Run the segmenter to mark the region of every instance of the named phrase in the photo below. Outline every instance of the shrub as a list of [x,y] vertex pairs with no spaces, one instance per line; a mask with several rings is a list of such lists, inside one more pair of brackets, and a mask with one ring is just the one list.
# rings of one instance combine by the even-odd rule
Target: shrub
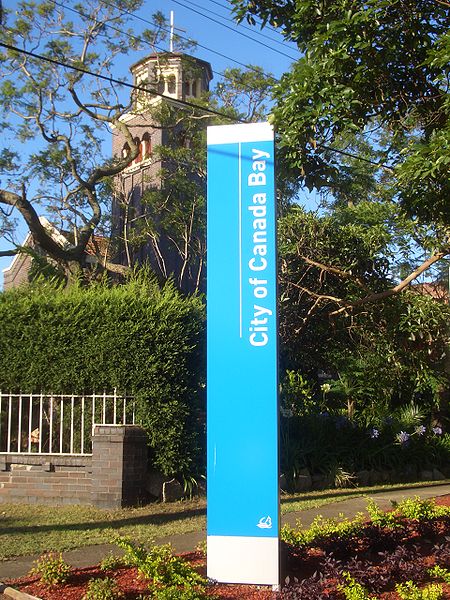
[[107,577],[103,579],[91,579],[88,583],[86,594],[83,596],[83,600],[118,600],[124,597],[123,595],[114,579]]
[[174,586],[160,588],[152,586],[148,600],[214,600],[214,597],[206,594],[202,591],[190,586],[186,586],[182,588]]
[[168,475],[190,471],[195,464],[201,472],[203,457],[204,408],[203,403],[204,359],[204,307],[199,297],[182,297],[169,282],[162,289],[142,274],[123,286],[109,287],[100,283],[84,288],[75,285],[65,289],[41,283],[22,289],[0,293],[0,355],[9,357],[0,366],[0,389],[31,392],[74,393],[117,389],[134,395],[137,403],[137,415],[148,433],[154,465]]
[[125,565],[125,561],[122,557],[116,556],[111,554],[103,559],[100,564],[100,569],[104,571],[112,571]]
[[66,583],[70,573],[70,567],[63,559],[61,553],[57,554],[49,552],[43,555],[32,564],[36,565],[30,571],[31,574],[39,575],[41,583],[49,587],[52,587]]
[[433,568],[429,569],[429,573],[432,577],[442,579],[446,584],[450,585],[450,570],[446,568],[442,567],[436,564]]
[[153,546],[148,552],[143,546],[137,546],[127,539],[121,538],[116,541],[118,545],[125,550],[125,561],[130,565],[135,566],[140,574],[147,579],[151,580],[155,584],[160,584],[166,586],[189,586],[198,585],[202,586],[206,584],[206,580],[192,567],[186,562],[172,553],[171,545]]
[[431,584],[420,590],[412,581],[408,581],[404,584],[397,584],[395,589],[402,600],[440,600],[443,596],[443,589],[441,585],[437,584]]
[[282,528],[281,535],[282,540],[297,547],[301,547],[321,542],[327,540],[336,539],[345,540],[355,536],[362,530],[364,523],[364,516],[359,514],[353,520],[345,519],[338,520],[333,518],[327,519],[319,515],[315,518],[308,529],[302,530],[300,524],[294,529],[287,525]]
[[343,572],[342,575],[346,581],[346,585],[340,585],[339,588],[343,593],[346,600],[372,600],[375,598],[369,595],[366,589],[359,583],[347,572]]

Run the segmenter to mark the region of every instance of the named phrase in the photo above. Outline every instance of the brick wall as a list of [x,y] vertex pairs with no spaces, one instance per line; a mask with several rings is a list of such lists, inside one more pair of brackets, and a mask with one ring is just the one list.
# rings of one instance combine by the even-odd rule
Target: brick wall
[[9,267],[3,270],[3,289],[6,290],[28,283],[28,276],[32,261],[31,256],[24,254],[18,254],[13,260],[9,266]]
[[147,466],[146,434],[139,426],[115,425],[100,425],[95,427],[92,439],[93,447],[92,477],[95,482],[92,489],[92,502],[97,506],[107,508],[115,508],[138,503],[144,497],[145,477]]
[[93,505],[105,508],[117,508],[123,506],[136,504],[144,499],[145,477],[147,466],[147,450],[145,433],[139,426],[115,425],[95,426],[93,438],[93,455],[72,456],[64,455],[17,454],[12,453],[0,455],[0,503],[11,502],[54,505],[71,504]]
[[92,482],[91,478],[92,464],[92,456],[33,455],[13,454],[0,456],[0,502],[18,502],[38,504],[90,504]]

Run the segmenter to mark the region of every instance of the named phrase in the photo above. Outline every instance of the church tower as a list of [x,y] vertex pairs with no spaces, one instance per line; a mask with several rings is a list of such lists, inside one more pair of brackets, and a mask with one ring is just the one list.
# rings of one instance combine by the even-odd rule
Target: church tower
[[[155,272],[161,279],[165,279],[180,268],[180,259],[170,247],[170,243],[160,231],[149,232],[139,245],[131,242],[136,239],[146,216],[146,209],[141,201],[145,191],[161,188],[163,184],[161,173],[167,166],[154,150],[158,146],[169,148],[175,143],[183,144],[182,125],[175,128],[165,128],[158,123],[155,116],[162,103],[168,103],[177,108],[176,100],[187,101],[194,101],[209,90],[209,84],[213,76],[211,67],[209,63],[183,53],[169,52],[150,55],[130,67],[134,85],[149,89],[150,93],[137,90],[134,93],[132,110],[121,119],[127,124],[135,142],[139,147],[139,154],[121,174],[116,178],[112,211],[113,221],[113,234],[118,246],[118,253],[120,264],[129,265],[148,260]],[[117,129],[113,133],[113,155],[124,157],[130,152],[130,147],[122,134]],[[186,291],[192,291],[196,286],[186,284]],[[152,90],[174,101],[151,94]],[[184,110],[180,103],[179,110]]]

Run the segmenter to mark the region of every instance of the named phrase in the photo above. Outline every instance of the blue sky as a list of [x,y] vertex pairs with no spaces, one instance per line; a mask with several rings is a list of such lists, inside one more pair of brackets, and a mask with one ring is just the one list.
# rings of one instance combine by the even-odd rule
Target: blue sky
[[[148,0],[130,23],[137,34],[149,26],[144,20],[150,20],[153,13],[160,10],[169,20],[171,11],[174,12],[175,27],[186,31],[177,31],[180,35],[194,39],[199,45],[192,54],[211,63],[214,73],[213,86],[220,80],[220,74],[228,67],[237,67],[243,64],[251,64],[261,66],[265,72],[271,73],[278,78],[287,70],[298,55],[297,49],[291,44],[284,42],[282,36],[274,30],[267,28],[261,31],[259,27],[251,27],[246,23],[239,26],[232,21],[230,6],[226,0],[188,0],[152,1]],[[131,54],[121,59],[117,66],[116,76],[129,76],[128,66],[153,51],[150,47],[147,53],[143,51]],[[20,243],[28,231],[24,225],[19,228],[17,239]],[[4,8],[14,10],[17,4],[12,0],[3,0]],[[0,258],[0,271],[10,263],[11,259]],[[70,8],[76,4],[75,0],[67,0],[63,5]],[[5,248],[4,242],[0,240],[0,248]],[[168,50],[169,46],[167,41],[163,50]],[[105,139],[105,143],[111,143]]]

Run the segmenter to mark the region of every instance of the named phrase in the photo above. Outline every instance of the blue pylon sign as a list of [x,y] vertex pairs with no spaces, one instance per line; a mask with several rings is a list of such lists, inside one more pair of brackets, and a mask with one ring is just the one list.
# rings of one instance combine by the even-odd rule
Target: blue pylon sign
[[272,127],[266,123],[244,125],[208,127],[207,309],[207,448],[207,506],[208,577],[222,582],[279,585],[279,504],[277,331],[276,242],[274,151],[274,136]]

